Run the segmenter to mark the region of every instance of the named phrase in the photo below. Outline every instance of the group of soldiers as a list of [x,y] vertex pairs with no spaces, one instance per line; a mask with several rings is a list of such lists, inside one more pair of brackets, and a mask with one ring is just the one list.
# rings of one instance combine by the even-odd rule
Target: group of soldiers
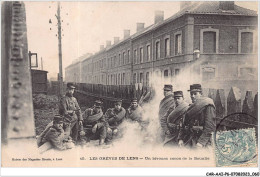
[[200,84],[194,84],[190,86],[190,96],[193,103],[189,105],[184,99],[183,92],[181,91],[177,91],[173,92],[172,85],[164,85],[164,99],[160,103],[159,116],[161,127],[161,139],[163,140],[163,144],[166,145],[181,146],[179,147],[186,146],[192,148],[200,148],[207,147],[211,145],[211,138],[212,132],[214,132],[216,128],[216,124],[215,120],[216,114],[215,106],[213,100],[207,97],[202,96],[202,88]]
[[[123,137],[123,131],[120,126],[125,121],[136,122],[140,125],[141,130],[145,130],[149,122],[144,120],[143,117],[144,109],[138,104],[138,100],[134,97],[131,101],[131,104],[129,108],[125,110],[122,106],[122,100],[114,100],[114,108],[110,108],[103,114],[102,107],[103,103],[99,100],[95,100],[93,107],[89,108],[82,112],[76,99],[73,95],[75,87],[72,83],[68,83],[67,86],[66,95],[61,98],[59,108],[59,115],[54,116],[53,120],[40,135],[37,140],[38,145],[40,148],[47,144],[49,148],[54,148],[59,150],[63,150],[72,148],[76,145],[84,145],[92,140],[99,140],[99,145],[103,145],[111,143],[115,139]],[[190,105],[184,100],[183,91],[173,91],[172,85],[164,85],[164,98],[160,103],[159,110],[160,130],[158,134],[160,138],[160,143],[166,146],[187,146],[192,148],[195,147],[208,147],[211,143],[210,139],[213,131],[214,133],[216,125],[214,120],[215,114],[215,107],[212,99],[202,96],[202,89],[200,84],[192,84],[189,90],[192,102]]]
[[99,99],[95,101],[93,107],[89,108],[82,112],[76,99],[73,95],[75,87],[72,83],[68,83],[67,86],[66,95],[61,98],[59,106],[59,115],[55,115],[52,122],[48,124],[45,130],[41,133],[37,139],[37,143],[39,148],[43,147],[47,149],[51,147],[59,150],[63,150],[73,148],[77,144],[83,145],[92,140],[99,140],[99,145],[107,144],[112,142],[112,140],[117,138],[122,137],[122,131],[119,130],[119,125],[125,120],[142,124],[145,121],[142,121],[143,109],[138,103],[137,97],[132,99],[130,107],[126,111],[122,106],[122,100],[114,100],[114,108],[109,108],[104,114],[102,110],[102,103]]

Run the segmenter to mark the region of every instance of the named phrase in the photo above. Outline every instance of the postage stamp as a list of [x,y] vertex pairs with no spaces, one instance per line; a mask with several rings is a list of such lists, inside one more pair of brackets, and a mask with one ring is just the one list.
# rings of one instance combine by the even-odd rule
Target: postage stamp
[[214,136],[215,139],[214,144],[216,167],[234,166],[249,165],[257,164],[257,145],[256,141],[255,128],[249,128],[247,129],[232,130],[226,131],[220,131],[216,132]]

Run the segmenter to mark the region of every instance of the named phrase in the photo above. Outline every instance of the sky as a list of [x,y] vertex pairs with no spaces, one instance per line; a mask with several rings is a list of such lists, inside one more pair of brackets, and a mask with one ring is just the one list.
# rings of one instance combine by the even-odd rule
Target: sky
[[[132,36],[136,31],[136,22],[145,23],[145,27],[146,27],[154,23],[154,11],[159,10],[164,11],[164,20],[176,13],[179,9],[179,2],[175,1],[167,2],[168,1],[156,2],[100,2],[80,2],[61,2],[62,34],[62,47],[63,69],[63,76],[65,76],[65,68],[72,63],[72,61],[87,53],[94,53],[99,51],[101,45],[105,45],[107,40],[111,40],[113,45],[113,37],[118,37],[123,38],[123,29],[129,29]],[[40,63],[41,57],[43,62],[43,69],[48,71],[48,78],[55,77],[56,79],[59,68],[58,48],[57,27],[57,20],[55,16],[57,9],[57,2],[52,2],[48,1],[42,2],[29,2],[25,2],[26,10],[27,31],[28,41],[28,50],[38,54],[38,59]],[[258,6],[256,2],[249,2],[245,3],[240,1],[235,4],[254,10],[257,10]],[[52,24],[48,23],[51,18]]]

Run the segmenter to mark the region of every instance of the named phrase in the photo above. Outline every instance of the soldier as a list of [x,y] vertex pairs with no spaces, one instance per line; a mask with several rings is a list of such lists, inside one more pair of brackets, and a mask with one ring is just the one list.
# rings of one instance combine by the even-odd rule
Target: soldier
[[214,132],[216,128],[216,124],[214,119],[216,116],[215,106],[212,99],[205,97],[202,96],[202,89],[200,84],[192,84],[194,85],[190,85],[190,93],[192,101],[192,103],[188,109],[185,115],[183,122],[183,126],[181,130],[180,131],[178,139],[179,139],[179,146],[188,145],[189,147],[193,147],[197,148],[206,147],[210,145],[211,145],[211,140],[210,142],[212,132]]
[[175,104],[176,106],[174,110],[170,109],[167,112],[164,116],[165,117],[167,117],[167,124],[168,130],[166,131],[166,135],[164,143],[164,145],[178,145],[178,140],[177,140],[180,128],[181,128],[184,115],[186,112],[189,106],[189,104],[184,101],[183,92],[181,91],[177,91],[175,92],[174,93],[174,98]]
[[38,145],[40,148],[46,143],[51,145],[52,146],[46,148],[50,149],[48,148],[54,148],[59,150],[63,150],[70,149],[74,147],[74,144],[71,142],[69,137],[68,137],[64,134],[63,123],[63,117],[59,115],[55,115],[53,119],[53,125],[49,126],[50,125],[47,125],[46,129],[41,133],[37,140]]
[[122,100],[118,100],[114,102],[114,108],[110,108],[106,111],[105,116],[107,121],[109,125],[108,132],[107,130],[108,135],[108,139],[111,140],[112,140],[112,138],[118,135],[118,126],[122,123],[124,119],[126,114],[126,110],[122,107]]
[[164,141],[165,137],[165,135],[168,129],[167,124],[167,117],[164,117],[164,116],[169,109],[173,110],[175,106],[173,95],[173,92],[172,85],[164,85],[164,96],[165,96],[161,101],[159,107],[159,119],[161,127],[160,136],[162,141]]
[[83,126],[86,130],[86,135],[88,139],[88,141],[91,140],[95,140],[99,139],[99,145],[105,144],[104,143],[105,138],[106,140],[108,124],[107,121],[106,121],[101,108],[102,104],[102,102],[98,100],[96,102],[95,100],[94,106],[91,108],[86,109],[83,115],[84,120],[83,125]]
[[75,97],[73,97],[73,92],[74,94],[75,87],[72,83],[68,83],[67,86],[66,95],[61,98],[60,102],[59,113],[66,118],[67,118],[70,123],[70,128],[71,136],[74,142],[77,142],[79,126],[82,126],[82,121],[83,121],[82,117],[81,110]]
[[142,117],[143,111],[142,107],[138,105],[137,100],[137,98],[133,98],[131,101],[131,105],[130,106],[127,110],[126,115],[126,119],[139,122],[142,121]]

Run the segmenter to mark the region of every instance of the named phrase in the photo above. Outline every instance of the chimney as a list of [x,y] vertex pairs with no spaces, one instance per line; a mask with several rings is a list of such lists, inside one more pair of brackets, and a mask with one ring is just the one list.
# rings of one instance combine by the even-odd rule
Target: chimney
[[190,1],[181,1],[180,4],[180,10],[181,10],[191,5],[193,3]]
[[136,23],[136,32],[139,32],[144,29],[144,25],[146,24],[143,23]]
[[117,44],[119,41],[119,37],[114,37],[114,44]]
[[124,30],[124,39],[128,38],[129,36],[130,38],[130,30]]
[[219,9],[224,10],[234,10],[234,1],[220,1],[219,4]]
[[111,45],[111,41],[107,40],[109,41],[106,41],[106,47],[110,47]]
[[104,45],[100,45],[100,50],[104,50]]
[[163,21],[164,19],[164,11],[155,11],[155,15],[154,22],[155,24]]

